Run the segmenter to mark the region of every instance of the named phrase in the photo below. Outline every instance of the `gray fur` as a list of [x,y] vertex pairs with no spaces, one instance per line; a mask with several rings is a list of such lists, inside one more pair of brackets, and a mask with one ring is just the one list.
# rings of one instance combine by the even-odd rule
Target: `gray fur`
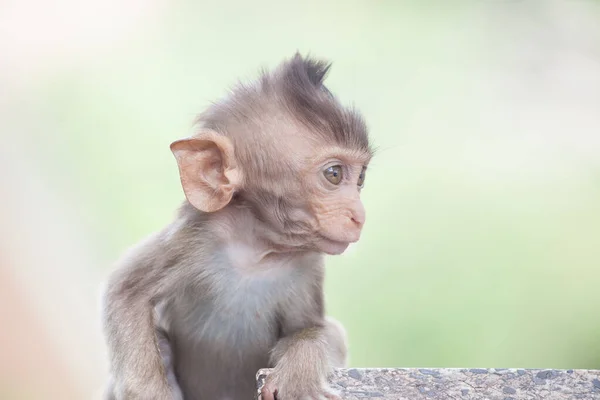
[[[264,271],[244,271],[254,264],[231,266],[231,260],[251,260],[260,244],[253,242],[252,225],[245,222],[254,218],[247,208],[237,207],[226,217],[237,221],[241,229],[226,243],[219,243],[220,232],[211,231],[211,225],[206,223],[207,215],[185,207],[179,219],[165,229],[133,249],[122,261],[123,265],[112,276],[106,298],[107,309],[105,323],[115,378],[125,376],[114,389],[116,399],[177,399],[178,386],[168,387],[168,374],[174,373],[186,400],[249,399],[254,390],[254,377],[257,369],[273,366],[278,354],[270,355],[280,337],[292,335],[312,326],[325,344],[328,335],[323,312],[322,282],[324,273],[322,255],[311,252],[302,253],[287,260],[278,260]],[[339,363],[345,356],[345,344],[333,342],[331,351],[323,344],[324,357],[331,357]],[[169,347],[157,340],[158,331],[164,341],[168,334]],[[151,315],[149,304],[156,306]],[[286,347],[284,342],[277,349]],[[163,348],[162,359],[159,347]],[[160,362],[167,364],[166,370]]]
[[[277,391],[280,400],[333,398],[325,382],[331,367],[344,365],[346,358],[346,338],[341,324],[325,317],[323,299],[324,256],[314,245],[321,237],[309,206],[305,183],[298,178],[307,160],[294,158],[294,149],[277,140],[277,133],[285,129],[289,139],[301,134],[307,147],[322,143],[345,148],[349,151],[370,154],[366,129],[359,115],[341,107],[322,84],[330,64],[296,56],[272,72],[263,74],[258,84],[238,87],[228,99],[213,106],[201,116],[201,126],[226,136],[234,145],[236,163],[243,173],[243,180],[229,204],[214,213],[203,213],[186,201],[171,224],[132,248],[121,260],[109,280],[103,302],[104,329],[110,357],[111,377],[106,394],[106,399],[249,400],[254,392],[255,374],[259,368],[275,367],[265,388]],[[331,211],[343,219],[347,212]]]

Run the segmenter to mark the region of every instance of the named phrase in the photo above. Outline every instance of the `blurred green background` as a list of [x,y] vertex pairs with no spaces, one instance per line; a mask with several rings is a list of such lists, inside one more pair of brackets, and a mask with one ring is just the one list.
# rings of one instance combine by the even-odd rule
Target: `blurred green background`
[[[97,288],[121,253],[129,246],[168,223],[183,197],[169,143],[190,133],[194,116],[239,79],[255,77],[260,67],[271,67],[297,50],[334,61],[327,84],[346,104],[354,103],[365,115],[378,153],[369,170],[364,196],[368,220],[361,242],[339,257],[329,257],[326,289],[328,313],[343,321],[349,333],[352,367],[489,367],[600,368],[600,4],[592,1],[473,1],[439,2],[350,1],[343,2],[231,1],[66,2],[60,6],[41,5],[33,13],[18,5],[4,9],[2,96],[3,196],[15,209],[32,200],[25,217],[12,220],[24,233],[46,223],[48,241],[59,226],[71,235],[48,259],[55,275],[67,270],[57,287],[75,286],[79,292],[64,302],[95,305]],[[76,247],[84,256],[69,269],[56,261]],[[103,351],[101,340],[89,341],[101,350],[83,347],[70,366],[83,365],[86,351]],[[3,263],[9,273],[22,274],[28,263],[13,261]],[[25,182],[25,175],[34,177],[25,192],[6,182]],[[33,201],[43,191],[54,199],[52,204]],[[15,233],[6,229],[0,238],[7,248]],[[69,216],[47,223],[32,215]],[[96,330],[96,325],[78,320],[82,332]],[[38,295],[24,278],[20,287],[32,296]]]

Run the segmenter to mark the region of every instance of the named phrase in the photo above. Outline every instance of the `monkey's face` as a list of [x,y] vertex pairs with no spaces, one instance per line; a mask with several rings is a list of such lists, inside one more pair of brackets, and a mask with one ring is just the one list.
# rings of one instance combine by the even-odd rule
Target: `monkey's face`
[[[343,253],[350,243],[358,241],[365,221],[365,210],[359,195],[364,185],[367,166],[372,155],[368,150],[351,149],[334,145],[323,146],[323,141],[309,133],[301,135],[287,135],[267,152],[259,163],[251,162],[249,158],[244,157],[241,165],[246,178],[241,189],[241,193],[247,203],[251,204],[255,214],[265,223],[270,241],[284,249],[300,249],[323,252],[331,255]],[[269,173],[264,173],[264,165],[271,166]]]
[[335,148],[326,150],[314,158],[313,162],[309,163],[309,168],[302,174],[305,178],[303,184],[307,194],[308,208],[314,222],[311,241],[317,249],[329,254],[340,254],[347,248],[350,243],[358,241],[365,221],[365,210],[359,194],[365,183],[366,171],[370,155],[344,149]]
[[[278,146],[277,153],[268,164],[280,163],[280,172],[274,177],[264,179],[259,187],[245,188],[256,212],[275,234],[273,240],[279,245],[322,252],[329,254],[341,254],[351,243],[359,240],[365,220],[365,210],[359,195],[365,183],[366,170],[371,156],[370,152],[330,146],[320,148],[311,140],[288,137],[282,145]],[[245,184],[254,186],[250,181]]]

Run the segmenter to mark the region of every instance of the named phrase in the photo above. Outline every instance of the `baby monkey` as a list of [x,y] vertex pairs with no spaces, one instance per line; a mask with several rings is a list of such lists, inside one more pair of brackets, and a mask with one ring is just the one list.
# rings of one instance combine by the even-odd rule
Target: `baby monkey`
[[359,238],[366,214],[359,196],[372,153],[365,124],[358,112],[343,107],[322,83],[331,64],[296,54],[273,70],[263,72],[256,82],[236,86],[225,99],[211,105],[199,118],[194,136],[171,143],[186,199],[173,222],[130,250],[110,277],[103,300],[103,324],[110,357],[111,377],[106,394],[107,399],[251,400],[256,392],[255,375],[260,368],[274,368],[261,393],[262,400],[338,399],[326,382],[331,369],[345,366],[347,352],[345,332],[339,323],[325,316],[323,294],[324,254],[339,254]]

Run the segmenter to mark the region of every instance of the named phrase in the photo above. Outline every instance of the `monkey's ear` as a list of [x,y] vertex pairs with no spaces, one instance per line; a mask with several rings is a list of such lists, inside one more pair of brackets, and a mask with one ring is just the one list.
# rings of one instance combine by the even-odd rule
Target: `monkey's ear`
[[229,139],[212,131],[203,131],[194,137],[178,140],[171,144],[170,148],[177,161],[182,186],[186,197],[191,204],[198,209],[205,212],[214,212],[226,206],[230,201],[241,180],[241,175],[235,161],[233,144]]

